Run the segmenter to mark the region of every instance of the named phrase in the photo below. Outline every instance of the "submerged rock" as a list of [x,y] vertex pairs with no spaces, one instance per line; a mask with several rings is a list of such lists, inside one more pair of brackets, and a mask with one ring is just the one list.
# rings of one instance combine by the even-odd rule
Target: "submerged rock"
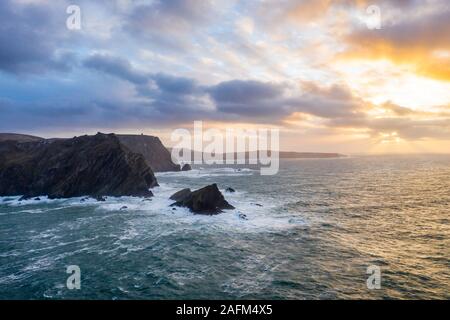
[[192,194],[191,189],[187,188],[179,191],[172,195],[169,199],[171,200],[178,201],[182,200]]
[[98,134],[94,136],[84,136],[71,139],[56,139],[27,142],[5,141],[0,143],[0,196],[26,195],[23,199],[47,194],[50,199],[89,196],[93,197],[112,196],[153,196],[149,189],[157,185],[157,181],[152,171],[145,161],[142,155],[134,153],[120,143],[119,139],[113,134]]
[[126,210],[129,208],[126,206],[124,206],[120,208],[121,211]]
[[192,169],[191,165],[189,164],[185,164],[181,167],[181,171],[191,171]]
[[229,186],[226,190],[226,192],[233,193],[235,192],[235,189],[234,189],[230,187]]
[[216,183],[212,185],[208,186],[185,195],[184,199],[179,200],[171,206],[187,207],[193,212],[199,214],[211,215],[215,215],[221,213],[225,209],[234,209],[234,207],[227,202],[218,188]]
[[105,202],[106,200],[106,198],[101,196],[98,196],[94,198],[99,202]]
[[247,215],[246,215],[242,213],[240,213],[239,216],[240,219],[244,220],[248,220]]

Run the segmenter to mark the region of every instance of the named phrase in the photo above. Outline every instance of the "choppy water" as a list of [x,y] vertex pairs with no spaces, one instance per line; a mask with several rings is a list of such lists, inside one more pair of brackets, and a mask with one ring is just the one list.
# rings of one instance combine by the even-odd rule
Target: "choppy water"
[[[430,298],[450,299],[450,156],[386,156],[314,160],[283,160],[279,175],[265,177],[250,169],[237,172],[233,168],[197,169],[190,172],[159,174],[158,179],[162,186],[154,190],[155,196],[151,202],[130,198],[110,198],[104,203],[93,201],[82,202],[78,199],[29,201],[19,203],[16,198],[0,198],[0,299],[245,299]],[[222,190],[230,186],[238,191],[234,194],[227,193],[226,198],[238,209],[213,217],[195,216],[184,209],[170,210],[168,196],[182,188],[189,187],[193,189],[217,182]],[[66,287],[66,268],[69,264],[81,267],[81,290],[70,291]],[[366,270],[371,264],[381,267],[381,290],[368,290],[366,284]],[[246,213],[249,221],[239,220],[239,213]]]

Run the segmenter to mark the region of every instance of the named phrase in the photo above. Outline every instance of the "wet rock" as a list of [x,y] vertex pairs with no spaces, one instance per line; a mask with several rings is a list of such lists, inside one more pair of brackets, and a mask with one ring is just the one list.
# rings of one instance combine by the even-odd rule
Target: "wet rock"
[[239,216],[240,219],[244,220],[248,220],[247,215],[246,215],[242,213],[240,213]]
[[40,201],[41,199],[38,197],[37,196],[34,200],[36,201]]
[[169,199],[172,200],[176,201],[180,201],[191,195],[191,189],[187,188],[179,191],[172,195]]
[[191,171],[192,169],[191,165],[189,164],[185,164],[181,167],[181,171]]
[[106,198],[101,196],[98,196],[94,198],[99,202],[105,202],[106,200]]
[[235,192],[235,189],[234,189],[230,187],[229,186],[226,190],[226,192],[233,193]]
[[126,210],[129,208],[126,206],[124,206],[120,208],[121,211]]
[[88,195],[93,197],[102,196],[137,196],[141,197],[152,196],[150,188],[157,186],[157,181],[152,171],[142,155],[134,153],[124,146],[114,134],[99,134],[92,136],[84,136],[71,139],[53,139],[28,142],[5,141],[0,143],[0,196],[26,195],[23,199],[44,195],[48,195],[49,199],[77,197]]
[[184,207],[189,208],[193,212],[198,214],[211,215],[215,215],[221,213],[225,209],[234,209],[234,207],[227,202],[218,188],[216,183],[203,188],[190,193],[190,194],[183,199],[171,205],[173,206]]

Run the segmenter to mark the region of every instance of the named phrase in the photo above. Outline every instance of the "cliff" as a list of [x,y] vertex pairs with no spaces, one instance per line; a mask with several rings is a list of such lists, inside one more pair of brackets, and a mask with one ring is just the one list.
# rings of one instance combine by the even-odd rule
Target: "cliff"
[[170,152],[166,149],[158,137],[149,136],[143,135],[117,135],[121,143],[127,147],[133,152],[138,153],[143,155],[147,163],[152,169],[155,172],[180,171],[180,166],[172,162],[171,156]]
[[0,142],[0,196],[24,195],[28,197],[47,195],[51,198],[63,198],[83,196],[152,196],[150,189],[158,184],[151,169],[147,164],[143,156],[132,152],[119,141],[118,137],[113,134],[108,135],[100,133],[94,136],[84,136],[71,139],[41,140],[28,142],[6,141]]
[[45,139],[43,138],[29,135],[10,133],[0,133],[0,142],[8,141],[23,142],[32,142],[41,141]]

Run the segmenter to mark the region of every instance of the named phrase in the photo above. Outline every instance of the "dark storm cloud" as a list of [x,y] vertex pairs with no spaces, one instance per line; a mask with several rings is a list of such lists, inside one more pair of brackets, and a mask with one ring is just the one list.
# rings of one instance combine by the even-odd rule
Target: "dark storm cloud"
[[224,82],[212,87],[209,91],[216,102],[221,103],[250,103],[260,101],[266,99],[272,99],[277,98],[283,93],[283,89],[281,86],[252,80],[248,81],[236,80]]
[[[199,85],[196,80],[184,77],[179,77],[163,73],[146,73],[137,71],[128,60],[122,58],[109,55],[99,55],[97,54],[86,59],[83,63],[85,67],[114,77],[124,81],[128,82],[134,86],[139,102],[131,103],[133,109],[132,114],[141,116],[144,123],[148,119],[155,122],[162,121],[172,121],[176,119],[181,122],[205,117],[209,119],[212,117],[211,112],[215,111],[204,98],[205,94],[205,88]],[[151,114],[147,111],[154,112]]]
[[[84,60],[83,65],[87,68],[102,72],[130,82],[139,86],[147,84],[151,81],[162,91],[179,95],[184,95],[193,94],[199,91],[199,87],[196,81],[193,79],[182,77],[178,77],[162,73],[158,73],[154,74],[141,72],[134,68],[128,60],[116,56],[104,54],[95,54]],[[139,89],[144,93],[153,93],[154,91],[150,90],[146,91],[145,87]]]
[[[194,114],[216,120],[237,119],[246,120],[251,122],[266,121],[278,122],[295,112],[301,112],[325,118],[352,116],[355,111],[363,104],[354,98],[347,88],[335,86],[328,88],[322,88],[309,83],[303,84],[303,91],[293,91],[287,84],[263,82],[254,80],[235,80],[227,81],[211,86],[201,86],[193,79],[160,73],[154,74],[148,74],[138,73],[127,60],[116,57],[101,55],[96,55],[87,59],[83,64],[87,67],[111,75],[134,84],[138,93],[143,97],[151,99],[151,105],[161,113],[178,113],[179,118],[183,118],[183,113]],[[211,111],[216,111],[216,116],[211,115]],[[212,102],[209,106],[207,97]]]
[[330,88],[321,88],[308,83],[303,85],[302,90],[294,90],[283,84],[266,83],[257,81],[247,81],[236,80],[222,83],[208,89],[219,110],[225,113],[230,113],[257,119],[270,116],[272,120],[279,121],[295,112],[299,112],[313,115],[324,118],[331,118],[343,116],[351,116],[358,109],[364,105],[350,94],[349,90],[343,87],[334,86]]
[[284,96],[285,87],[280,84],[268,83],[252,80],[234,80],[223,82],[211,87],[207,90],[215,104],[219,112],[224,114],[238,116],[242,119],[246,119],[251,121],[262,121],[267,122],[268,119],[275,122],[291,113],[290,108]]
[[[116,56],[96,54],[86,59],[82,64],[87,68],[113,76],[124,81],[127,81],[134,85],[137,93],[145,102],[134,103],[132,114],[134,115],[138,114],[142,116],[144,121],[149,118],[156,121],[161,120],[167,120],[176,117],[182,122],[185,118],[192,119],[190,118],[195,115],[201,116],[202,109],[206,108],[205,103],[197,96],[202,94],[202,89],[195,80],[188,78],[174,76],[162,73],[153,74],[140,72],[134,68],[128,60]],[[153,116],[149,117],[148,110],[152,110]]]
[[143,84],[148,82],[148,77],[145,75],[134,69],[129,61],[121,58],[109,55],[103,55],[97,54],[90,57],[83,62],[84,66],[88,68],[97,70],[120,78],[131,82],[135,84]]
[[319,117],[331,119],[331,118],[346,117],[352,118],[359,112],[365,108],[365,103],[353,96],[348,88],[342,86],[320,87],[311,83],[305,83],[303,86],[304,92],[297,97],[290,99],[290,104],[294,107],[295,111],[313,115]]
[[169,92],[181,95],[195,94],[199,92],[201,88],[198,86],[197,82],[193,79],[181,77],[177,77],[161,73],[159,73],[152,76],[152,78],[158,86],[162,91]]
[[60,31],[62,28],[56,23],[60,23],[64,26],[64,15],[59,19],[53,15],[51,6],[44,4],[33,4],[33,3],[21,5],[11,0],[2,0],[0,3],[0,70],[12,73],[42,73],[46,71],[55,69],[64,71],[69,69],[73,63],[73,55],[69,52],[62,50],[58,50],[61,44],[62,38]]

